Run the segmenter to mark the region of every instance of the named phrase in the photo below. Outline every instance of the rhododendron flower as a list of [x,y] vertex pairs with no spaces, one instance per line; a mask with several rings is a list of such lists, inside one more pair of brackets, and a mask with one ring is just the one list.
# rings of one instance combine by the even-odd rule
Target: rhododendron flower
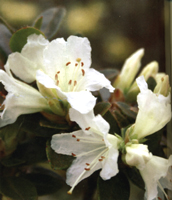
[[143,76],[136,78],[136,80],[138,85],[140,89],[140,92],[137,97],[138,106],[139,110],[136,119],[135,124],[132,126],[133,130],[130,136],[139,139],[143,138],[154,133],[162,128],[170,121],[171,117],[171,113],[170,92],[167,97],[162,95],[163,94],[156,94],[152,92],[152,91],[148,89],[148,86]]
[[[47,101],[46,104],[51,109],[51,113],[64,117],[68,115],[69,108],[72,107],[82,113],[87,113],[95,106],[96,98],[92,95],[90,91],[95,91],[105,87],[112,93],[114,89],[111,85],[109,80],[102,74],[95,70],[90,68],[91,62],[91,48],[88,39],[75,36],[70,36],[66,42],[63,38],[54,39],[51,43],[41,35],[32,34],[34,35],[29,36],[26,44],[20,53],[16,52],[9,55],[5,68],[6,71],[9,77],[13,78],[11,71],[19,78],[26,83],[32,83],[35,79],[41,96],[41,101],[43,101],[42,95]],[[16,108],[16,112],[21,114],[32,113],[32,107],[34,107],[34,97],[26,110],[22,112],[19,104],[24,105],[23,99],[19,97],[18,100],[18,105]],[[0,78],[0,82],[3,82],[6,88],[8,88],[8,81],[3,81],[3,78]],[[5,104],[5,111],[9,110],[9,104]],[[15,122],[14,116],[10,116],[14,119],[7,121],[10,123]],[[17,93],[14,88],[13,93]],[[30,91],[25,91],[23,95],[28,92]],[[41,103],[39,110],[41,110]],[[35,102],[37,107],[37,102]]]
[[165,196],[168,200],[168,197],[164,190],[164,188],[172,190],[172,174],[168,171],[171,170],[172,162],[172,155],[167,159],[156,156],[154,156],[148,151],[147,146],[148,145],[138,144],[131,144],[133,145],[126,146],[126,154],[125,158],[128,165],[137,167],[145,183],[145,187],[146,191],[145,196],[146,196],[146,200],[152,200],[156,198],[158,198],[158,187],[160,188],[159,189]]
[[108,134],[109,129],[109,125],[100,115],[94,116],[93,111],[90,111],[88,114],[82,115],[77,111],[71,108],[69,113],[71,121],[76,121],[82,130],[75,131],[71,133],[65,133],[53,135],[51,143],[51,146],[55,151],[57,153],[69,155],[72,155],[77,158],[75,159],[70,167],[67,171],[67,183],[73,188],[67,193],[71,194],[74,188],[80,181],[89,176],[96,170],[101,169],[100,175],[102,179],[107,180],[114,176],[118,173],[118,167],[117,162],[119,153],[118,148],[120,141],[115,135]]
[[48,104],[47,105],[47,101],[41,94],[41,93],[32,87],[26,84],[11,77],[6,73],[2,70],[0,70],[0,81],[5,85],[5,89],[9,92],[8,93],[1,107],[2,108],[2,112],[0,112],[0,127],[2,127],[8,124],[14,123],[19,115],[33,113],[43,111],[47,112],[51,112],[51,110]]

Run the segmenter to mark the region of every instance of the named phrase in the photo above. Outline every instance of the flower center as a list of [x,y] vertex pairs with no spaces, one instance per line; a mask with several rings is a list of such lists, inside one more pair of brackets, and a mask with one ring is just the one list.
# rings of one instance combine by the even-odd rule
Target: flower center
[[82,82],[85,75],[85,70],[83,69],[84,63],[85,62],[82,62],[81,58],[77,58],[75,62],[70,62],[70,61],[66,63],[64,68],[60,71],[57,71],[56,75],[55,73],[55,79],[56,85],[60,87],[63,90],[61,91],[68,92],[79,91],[83,89],[82,86]]

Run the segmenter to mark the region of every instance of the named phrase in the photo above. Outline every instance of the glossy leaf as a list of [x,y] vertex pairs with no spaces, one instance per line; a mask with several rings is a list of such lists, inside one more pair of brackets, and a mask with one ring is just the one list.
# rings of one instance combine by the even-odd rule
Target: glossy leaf
[[56,192],[62,188],[64,183],[64,181],[60,175],[53,177],[50,175],[42,173],[29,173],[31,174],[26,174],[24,177],[32,183],[35,187],[39,196],[46,195]]
[[74,157],[66,155],[61,154],[57,154],[51,147],[50,145],[50,141],[47,142],[46,151],[48,160],[50,164],[51,168],[56,170],[59,169],[67,169],[71,164],[74,159]]
[[156,82],[154,78],[153,77],[149,77],[147,81],[146,81],[148,85],[148,88],[152,91],[153,91],[157,83]]
[[43,17],[42,16],[38,18],[35,22],[34,26],[36,29],[40,29],[42,25]]
[[55,8],[51,8],[47,10],[38,16],[38,17],[34,25],[35,27],[37,22],[38,24],[38,18],[39,20],[41,16],[43,18],[42,22],[42,26],[41,26],[40,30],[45,34],[46,38],[51,39],[55,36],[64,17],[66,13],[66,12],[65,8],[61,7],[57,7]]
[[22,178],[18,177],[1,177],[0,182],[0,193],[12,199],[13,200],[36,200],[38,199],[36,189],[32,183]]
[[27,42],[27,37],[32,34],[37,34],[37,35],[41,34],[44,35],[41,31],[33,27],[25,27],[15,32],[12,36],[10,40],[10,44],[9,42],[10,47],[13,52],[21,52],[21,51],[23,47]]
[[101,200],[129,200],[130,192],[130,188],[129,183],[127,178],[124,174],[120,172],[120,173],[113,177],[109,180],[103,181],[99,176],[98,183],[98,199]]
[[100,114],[103,116],[109,109],[111,106],[112,105],[108,102],[99,102],[99,104],[98,102],[94,108],[94,111],[95,115]]

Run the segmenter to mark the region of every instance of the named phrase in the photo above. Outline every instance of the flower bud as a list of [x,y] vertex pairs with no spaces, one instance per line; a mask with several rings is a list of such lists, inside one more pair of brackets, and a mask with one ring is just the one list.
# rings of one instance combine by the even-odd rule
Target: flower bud
[[157,73],[156,78],[157,84],[154,90],[154,93],[163,95],[163,96],[167,97],[169,95],[170,89],[169,80],[169,76],[162,73],[158,74]]
[[[155,77],[158,72],[159,66],[158,68],[158,63],[155,61],[152,62],[145,66],[141,72],[138,77],[142,76],[143,75],[146,81],[151,77]],[[128,101],[133,101],[137,98],[136,97],[140,91],[138,86],[136,82],[137,81],[135,81],[130,88],[128,92],[126,97]]]
[[120,89],[125,93],[127,92],[131,85],[135,77],[138,72],[141,65],[141,58],[143,57],[144,53],[144,49],[140,49],[130,56],[125,62],[122,68],[121,72],[114,82],[113,86]]

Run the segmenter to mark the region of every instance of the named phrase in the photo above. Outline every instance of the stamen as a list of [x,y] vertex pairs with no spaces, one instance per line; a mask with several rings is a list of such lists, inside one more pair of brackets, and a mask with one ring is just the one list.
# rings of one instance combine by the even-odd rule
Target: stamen
[[100,157],[103,159],[106,157],[102,156]]
[[159,187],[164,194],[167,199],[169,199],[167,195],[159,181],[157,181],[157,183]]
[[61,72],[59,71],[56,73],[59,74]]
[[67,66],[72,63],[70,62],[69,62],[65,64],[67,65],[65,66]]
[[100,162],[104,160],[103,159],[99,159]]
[[58,74],[55,74],[55,80],[59,79],[58,78]]
[[81,139],[77,139],[78,143],[80,140]]
[[75,157],[76,157],[76,154],[72,153],[70,154]]
[[68,84],[71,85],[72,81],[73,80],[69,80]]
[[84,65],[83,61],[82,63],[81,61],[81,67],[85,66]]
[[75,79],[74,84],[75,87],[77,83],[77,82]]
[[84,170],[89,171],[91,169],[89,168],[84,168]]
[[76,138],[75,134],[74,136],[73,134],[72,137]]
[[88,130],[92,127],[89,127],[87,128],[84,129],[88,131]]
[[87,163],[85,164],[88,166],[91,164]]
[[59,80],[57,80],[56,84],[58,87],[59,84]]
[[84,77],[85,73],[85,72],[82,68],[81,72],[82,70],[82,74]]
[[79,154],[78,156],[77,154],[77,157],[85,155],[96,151],[102,149],[106,147],[104,146],[97,148],[87,152]]
[[77,58],[76,61],[79,62],[81,61],[81,58]]
[[77,68],[78,64],[78,63],[76,63],[75,65]]
[[159,196],[158,199],[158,200],[162,200]]

